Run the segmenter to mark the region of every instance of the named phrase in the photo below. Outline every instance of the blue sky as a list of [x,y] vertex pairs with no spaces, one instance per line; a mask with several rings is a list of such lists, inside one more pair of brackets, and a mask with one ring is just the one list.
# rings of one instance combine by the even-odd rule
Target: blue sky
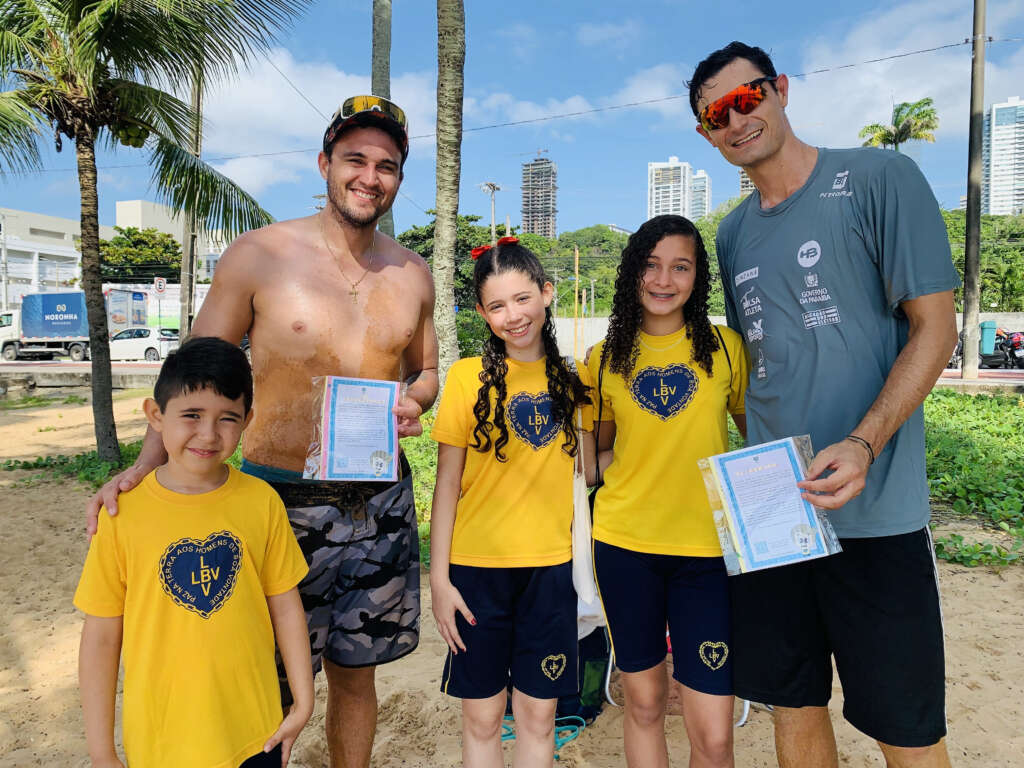
[[[559,165],[559,232],[604,222],[634,229],[645,219],[646,163],[675,155],[712,175],[714,206],[738,193],[738,174],[695,132],[683,82],[704,54],[736,38],[770,51],[780,72],[793,75],[966,40],[973,32],[970,2],[830,3],[784,0],[773,3],[694,3],[677,0],[635,0],[630,3],[585,1],[493,3],[467,2],[467,35],[465,129],[683,94],[655,104],[521,126],[467,132],[464,137],[460,212],[489,215],[489,199],[477,186],[484,181],[498,181],[497,214],[520,223],[520,164],[542,149]],[[233,82],[218,84],[207,97],[204,156],[243,185],[278,219],[307,215],[324,187],[314,163],[326,120],[345,96],[369,90],[371,1],[318,2],[271,55]],[[856,146],[861,125],[887,121],[893,102],[933,97],[941,120],[936,143],[911,147],[943,207],[955,207],[965,187],[971,47],[962,46],[794,79],[788,111],[797,135],[820,146]],[[394,208],[398,232],[429,220],[423,210],[434,206],[436,35],[435,3],[393,0],[392,96],[409,114],[413,139],[403,190]],[[59,170],[20,178],[0,177],[0,205],[77,219],[79,202],[76,173]],[[153,199],[143,150],[99,154],[100,223],[113,224],[116,199]],[[987,48],[985,104],[1024,94],[1024,41],[991,43]],[[1024,0],[988,0],[988,35],[997,38],[1024,38]],[[74,155],[70,144],[61,155],[46,151],[46,169],[73,169]],[[294,91],[275,66],[316,106],[316,110]]]

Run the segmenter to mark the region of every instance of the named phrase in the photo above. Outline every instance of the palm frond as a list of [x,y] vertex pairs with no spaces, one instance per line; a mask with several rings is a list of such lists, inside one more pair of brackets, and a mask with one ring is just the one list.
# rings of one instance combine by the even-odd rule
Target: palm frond
[[[158,88],[128,80],[114,78],[106,81],[104,95],[120,118],[118,122],[137,125],[181,146],[186,145],[191,135],[191,127],[197,123],[199,116],[190,105]],[[116,146],[118,140],[110,133],[111,143]]]
[[152,183],[163,202],[175,210],[193,211],[200,228],[209,231],[221,230],[228,239],[249,230],[261,227],[273,222],[273,218],[260,206],[256,200],[228,178],[172,141],[160,138],[153,149],[154,170]]
[[20,172],[41,167],[37,141],[41,137],[40,125],[46,122],[44,116],[24,102],[17,91],[0,92],[0,169],[4,172]]

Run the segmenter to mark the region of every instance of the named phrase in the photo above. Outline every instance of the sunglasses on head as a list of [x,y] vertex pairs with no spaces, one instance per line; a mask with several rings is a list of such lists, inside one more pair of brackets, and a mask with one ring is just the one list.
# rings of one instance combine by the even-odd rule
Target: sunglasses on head
[[765,83],[770,82],[774,83],[777,77],[761,77],[739,86],[718,99],[706,105],[699,113],[698,119],[702,127],[707,131],[717,130],[728,126],[730,110],[734,110],[743,115],[747,115],[763,102],[766,96]]
[[335,116],[346,119],[362,112],[382,112],[392,119],[403,128],[407,129],[407,120],[404,111],[394,103],[382,97],[367,95],[352,96],[345,100]]

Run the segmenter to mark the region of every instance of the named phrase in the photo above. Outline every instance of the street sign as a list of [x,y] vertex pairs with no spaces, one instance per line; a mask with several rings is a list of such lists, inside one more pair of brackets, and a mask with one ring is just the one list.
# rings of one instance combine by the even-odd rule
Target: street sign
[[162,277],[155,277],[153,284],[153,290],[157,296],[163,296],[166,292],[166,278]]

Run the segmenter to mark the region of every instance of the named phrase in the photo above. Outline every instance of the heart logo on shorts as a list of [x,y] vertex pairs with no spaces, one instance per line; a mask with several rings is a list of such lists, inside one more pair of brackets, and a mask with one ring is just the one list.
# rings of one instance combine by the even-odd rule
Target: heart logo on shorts
[[176,604],[207,619],[224,605],[233,592],[242,557],[242,544],[230,531],[221,531],[210,535],[201,541],[193,538],[183,538],[170,545],[160,559],[159,574],[164,590]]
[[698,653],[701,660],[709,667],[713,670],[718,670],[723,666],[728,656],[729,650],[727,645],[723,642],[715,642],[705,641],[699,646]]
[[698,387],[698,377],[690,367],[683,364],[674,364],[663,367],[646,367],[637,373],[630,385],[630,394],[638,405],[644,410],[665,421],[682,411],[692,399]]
[[509,401],[507,409],[508,417],[516,436],[531,446],[534,450],[538,450],[550,444],[559,432],[560,425],[555,423],[552,417],[552,399],[546,391],[535,395],[520,392],[513,396]]
[[556,655],[550,655],[544,658],[541,663],[541,667],[544,674],[552,681],[556,680],[561,676],[565,669],[566,665],[566,658],[565,654],[558,654]]

